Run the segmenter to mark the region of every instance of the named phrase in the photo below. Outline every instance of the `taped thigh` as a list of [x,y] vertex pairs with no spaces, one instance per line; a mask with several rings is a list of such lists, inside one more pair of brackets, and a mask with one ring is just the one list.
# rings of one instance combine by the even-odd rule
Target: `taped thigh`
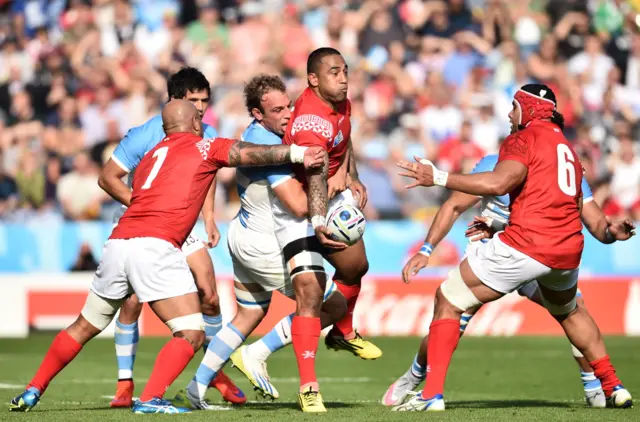
[[291,280],[293,280],[297,275],[310,272],[325,273],[324,266],[324,257],[323,259],[324,248],[316,237],[307,237],[295,240],[286,245],[283,249],[283,256],[287,266]]
[[173,334],[180,331],[187,330],[204,331],[204,326],[205,326],[203,317],[201,313],[196,313],[174,318],[166,322],[166,324]]
[[542,304],[549,312],[551,314],[555,316],[567,315],[575,309],[577,305],[576,296],[575,296],[567,303],[562,305],[554,304],[547,300],[542,290],[540,290],[540,296]]
[[102,331],[110,324],[118,310],[124,301],[124,298],[120,299],[110,299],[102,297],[90,290],[83,308],[81,314],[87,321],[97,328]]
[[482,304],[475,296],[463,280],[458,266],[449,272],[448,277],[440,286],[440,289],[444,297],[453,305],[462,311],[466,311],[472,308],[482,305]]
[[[245,308],[252,308],[254,309],[259,308],[264,310],[268,308],[270,304],[272,299],[273,291],[253,291],[243,290],[234,285],[236,300],[237,304]],[[253,284],[252,286],[257,286]]]

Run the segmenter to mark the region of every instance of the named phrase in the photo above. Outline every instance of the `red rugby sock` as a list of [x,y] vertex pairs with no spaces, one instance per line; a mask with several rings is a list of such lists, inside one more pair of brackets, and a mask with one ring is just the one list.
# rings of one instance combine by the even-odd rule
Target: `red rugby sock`
[[315,370],[315,361],[321,329],[320,317],[312,317],[294,316],[291,329],[293,346],[300,376],[300,386],[305,386],[306,384],[313,383],[317,384],[317,380]]
[[593,370],[595,375],[601,382],[605,397],[610,397],[614,387],[622,383],[616,375],[615,368],[611,363],[608,355],[605,356],[589,363]]
[[44,393],[50,382],[67,364],[73,360],[82,349],[82,345],[72,338],[65,329],[56,336],[46,354],[39,368],[34,377],[28,385],[27,388],[33,387],[39,390],[40,394]]
[[347,313],[341,320],[335,323],[332,330],[332,334],[348,338],[352,338],[354,333],[353,322],[353,315],[357,300],[361,289],[361,285],[347,285],[340,283],[342,282],[335,281],[338,289],[343,295],[347,302]]
[[194,356],[195,352],[192,346],[186,339],[182,338],[174,337],[163,347],[159,353],[155,362],[153,370],[143,392],[140,397],[140,401],[148,401],[154,398],[162,398],[167,389],[183,371]]
[[443,394],[445,379],[450,361],[458,343],[460,335],[459,333],[460,323],[459,319],[443,319],[431,323],[427,348],[427,376],[425,386],[422,393],[423,398],[431,398],[438,394]]

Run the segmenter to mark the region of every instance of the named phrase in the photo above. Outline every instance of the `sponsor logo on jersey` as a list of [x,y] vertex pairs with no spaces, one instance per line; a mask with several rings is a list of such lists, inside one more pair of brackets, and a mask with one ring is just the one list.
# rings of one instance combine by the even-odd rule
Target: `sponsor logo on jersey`
[[211,145],[212,142],[214,142],[214,139],[203,139],[196,143],[196,146],[200,152],[204,160],[207,158]]
[[308,114],[297,116],[291,128],[291,134],[292,136],[299,132],[306,131],[312,131],[319,134],[326,139],[330,140],[333,133],[333,127],[331,123],[325,119],[316,115]]
[[333,142],[333,147],[335,147],[342,142],[344,138],[341,130],[340,130],[335,138]]

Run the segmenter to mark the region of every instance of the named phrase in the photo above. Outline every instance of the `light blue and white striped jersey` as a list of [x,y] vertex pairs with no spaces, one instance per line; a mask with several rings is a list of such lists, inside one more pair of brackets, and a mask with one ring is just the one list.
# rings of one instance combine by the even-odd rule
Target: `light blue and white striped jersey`
[[[236,217],[244,228],[261,233],[274,233],[274,219],[272,209],[272,202],[274,195],[271,189],[293,177],[293,168],[289,165],[282,165],[278,166],[256,167],[242,167],[237,169],[236,174],[237,187],[241,203],[241,207]],[[242,134],[242,140],[261,145],[278,145],[282,143],[282,138],[268,130],[254,120]]]
[[[481,205],[481,215],[490,218],[504,226],[508,223],[510,213],[509,209],[510,201],[509,194],[496,197],[487,196],[482,198]],[[484,157],[479,161],[470,174],[493,171],[498,161],[498,154],[492,154]],[[593,195],[589,185],[583,176],[582,181],[583,203],[587,203],[593,199]]]
[[[130,129],[114,151],[111,158],[115,162],[123,169],[129,173],[128,184],[131,187],[134,171],[145,154],[156,146],[165,136],[161,115],[157,115],[142,125]],[[205,140],[217,137],[217,131],[212,127],[203,123],[204,135]]]

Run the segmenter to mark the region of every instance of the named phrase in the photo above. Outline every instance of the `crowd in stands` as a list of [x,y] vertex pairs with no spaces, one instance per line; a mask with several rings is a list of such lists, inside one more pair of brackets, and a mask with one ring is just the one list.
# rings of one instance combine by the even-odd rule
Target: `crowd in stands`
[[[166,100],[166,77],[186,65],[198,67],[211,82],[212,102],[203,120],[225,137],[238,137],[250,121],[242,95],[242,85],[257,73],[281,74],[294,101],[306,86],[306,59],[309,52],[322,45],[339,49],[349,64],[349,96],[352,103],[352,138],[361,178],[369,190],[368,219],[429,218],[449,193],[443,188],[405,190],[394,163],[415,156],[430,158],[441,169],[466,173],[486,154],[496,153],[509,130],[508,114],[514,93],[521,85],[538,80],[554,89],[566,122],[565,135],[573,142],[597,201],[612,218],[627,216],[640,219],[640,1],[602,0],[273,0],[0,0],[0,219],[22,223],[35,219],[110,220],[119,206],[97,186],[98,172],[127,130],[158,114]],[[233,217],[239,208],[233,169],[219,172],[216,209],[222,222]]]

